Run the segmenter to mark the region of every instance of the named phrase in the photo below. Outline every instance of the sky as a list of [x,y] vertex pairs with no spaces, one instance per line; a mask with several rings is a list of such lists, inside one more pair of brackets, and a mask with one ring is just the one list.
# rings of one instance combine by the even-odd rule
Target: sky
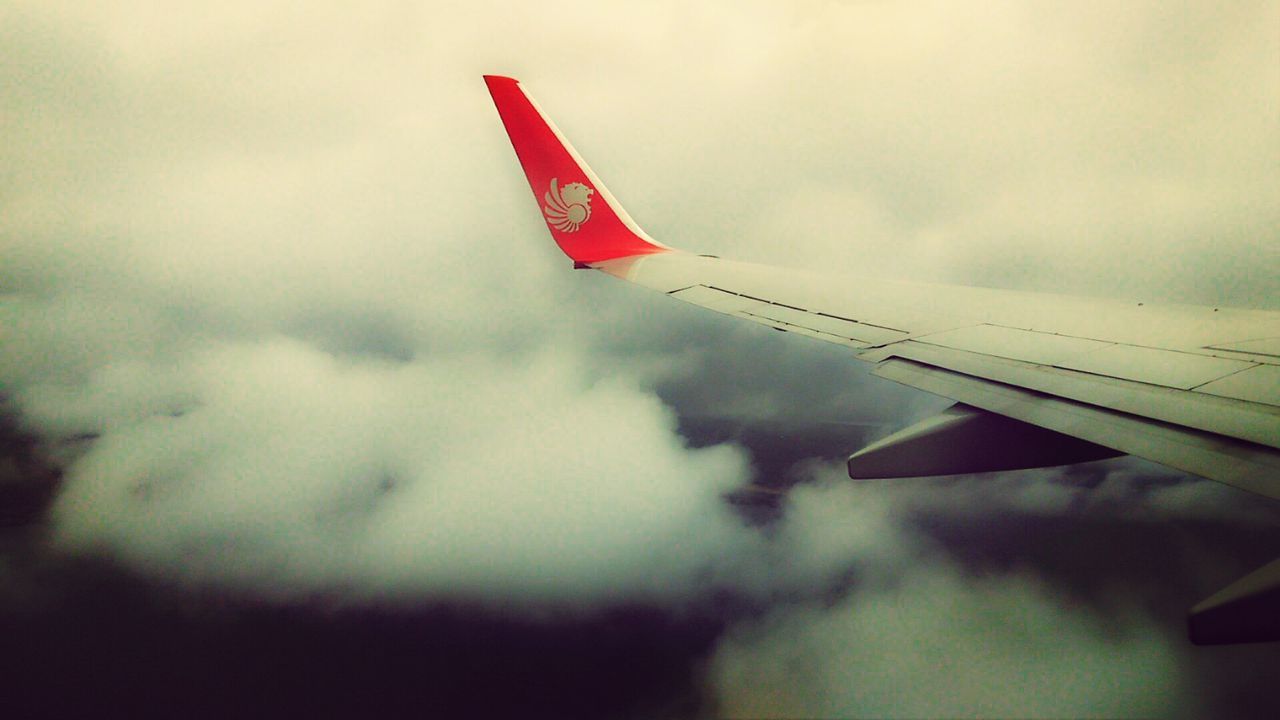
[[7,2],[0,6],[0,393],[3,435],[0,612],[6,636],[0,685],[31,706],[71,715],[114,707],[153,714],[282,710],[553,714],[558,717],[1270,717],[1280,669],[1275,645],[1197,648],[1185,641],[1185,609],[1280,552],[1277,503],[1128,457],[1076,467],[963,477],[855,483],[844,477],[844,455],[948,403],[874,377],[845,350],[735,322],[590,272],[575,272],[550,240],[480,76],[518,76],[639,223],[661,242],[700,253],[838,273],[1200,304],[1280,309],[1280,3],[1080,2],[505,3]]

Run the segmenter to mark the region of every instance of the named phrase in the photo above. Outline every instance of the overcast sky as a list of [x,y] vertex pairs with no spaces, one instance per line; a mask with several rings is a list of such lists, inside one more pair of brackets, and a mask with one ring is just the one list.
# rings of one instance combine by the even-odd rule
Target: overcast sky
[[[643,227],[668,245],[741,259],[867,275],[1203,304],[1280,308],[1280,4],[1273,2],[756,2],[599,4],[539,3],[305,3],[0,2],[0,386],[7,413],[63,474],[33,553],[102,557],[169,587],[226,590],[288,606],[325,596],[366,608],[461,604],[470,617],[536,619],[568,633],[613,608],[639,604],[671,617],[716,616],[710,639],[677,662],[692,714],[811,716],[1161,716],[1259,712],[1280,671],[1273,646],[1198,650],[1186,644],[1180,623],[1186,607],[1280,552],[1276,504],[1135,460],[944,481],[855,484],[843,479],[840,455],[948,403],[872,377],[842,350],[709,314],[594,273],[574,272],[550,240],[480,76],[518,76]],[[737,489],[796,485],[766,522],[724,499]],[[12,557],[0,565],[12,588],[35,582]],[[9,461],[5,483],[31,482]]]

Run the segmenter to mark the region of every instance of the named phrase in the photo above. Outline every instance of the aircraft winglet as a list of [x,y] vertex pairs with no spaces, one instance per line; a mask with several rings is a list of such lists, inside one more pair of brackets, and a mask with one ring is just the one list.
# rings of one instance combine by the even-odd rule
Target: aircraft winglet
[[670,249],[649,237],[630,217],[555,126],[514,78],[486,74],[484,78],[552,237],[563,251],[579,266],[618,258],[665,252]]

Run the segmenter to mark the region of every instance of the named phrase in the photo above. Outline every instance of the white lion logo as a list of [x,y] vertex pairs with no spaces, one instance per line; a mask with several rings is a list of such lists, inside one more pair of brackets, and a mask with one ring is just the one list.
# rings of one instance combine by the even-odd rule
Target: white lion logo
[[545,195],[544,215],[551,226],[563,232],[575,232],[588,221],[591,215],[590,200],[594,190],[581,183],[570,183],[558,189],[558,178],[553,178],[550,182],[550,189]]

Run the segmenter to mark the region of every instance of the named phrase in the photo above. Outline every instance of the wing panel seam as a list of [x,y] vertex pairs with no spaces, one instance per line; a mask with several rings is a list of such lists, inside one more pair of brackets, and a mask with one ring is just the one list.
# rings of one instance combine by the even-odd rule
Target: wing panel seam
[[1050,366],[1000,358],[930,345],[916,341],[907,341],[865,358],[872,361],[895,357],[977,377],[990,377],[992,381],[1120,412],[1274,447],[1280,447],[1280,408],[1235,399],[1185,391]]

